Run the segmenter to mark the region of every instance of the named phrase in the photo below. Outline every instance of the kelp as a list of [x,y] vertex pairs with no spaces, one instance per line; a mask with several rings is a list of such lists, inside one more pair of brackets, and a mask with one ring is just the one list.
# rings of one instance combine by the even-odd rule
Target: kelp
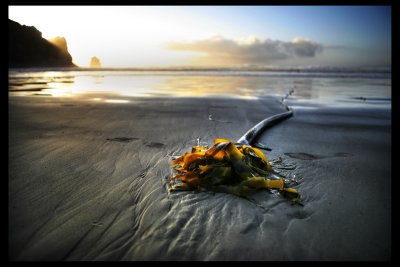
[[219,138],[214,140],[214,145],[210,148],[203,146],[193,146],[191,151],[173,160],[172,165],[178,174],[170,178],[170,190],[209,190],[219,192],[225,192],[245,197],[259,190],[277,190],[283,196],[295,202],[300,203],[300,196],[296,189],[287,186],[292,182],[276,175],[264,153],[257,148],[247,145],[232,142],[226,139]]

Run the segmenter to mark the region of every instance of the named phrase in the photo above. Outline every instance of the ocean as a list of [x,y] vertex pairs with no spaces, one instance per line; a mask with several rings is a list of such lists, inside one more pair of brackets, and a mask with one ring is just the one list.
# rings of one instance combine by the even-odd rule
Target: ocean
[[293,90],[291,98],[303,102],[311,102],[324,105],[347,106],[364,105],[368,103],[376,106],[391,107],[391,69],[344,69],[336,68],[292,69],[250,69],[188,69],[103,69],[99,70],[87,69],[9,69],[9,96],[33,96],[72,97],[94,101],[118,103],[130,102],[132,97],[219,97],[252,99],[268,96],[283,96]]

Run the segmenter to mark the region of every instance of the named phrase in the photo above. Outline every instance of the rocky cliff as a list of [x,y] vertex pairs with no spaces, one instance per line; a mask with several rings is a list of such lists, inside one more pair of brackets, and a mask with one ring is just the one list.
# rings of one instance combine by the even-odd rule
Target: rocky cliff
[[21,25],[18,23],[9,19],[9,27],[8,40],[9,52],[8,50],[9,58],[9,67],[14,68],[45,67],[78,67],[72,63],[72,58],[67,49],[67,45],[65,39],[60,37],[55,38],[52,43],[43,38],[42,37],[42,33],[32,26]]

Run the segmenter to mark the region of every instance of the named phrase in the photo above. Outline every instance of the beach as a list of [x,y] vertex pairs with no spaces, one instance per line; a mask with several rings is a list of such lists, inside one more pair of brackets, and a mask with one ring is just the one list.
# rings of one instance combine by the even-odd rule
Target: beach
[[[260,96],[240,88],[249,88],[249,82],[245,79],[237,88],[236,97],[225,96],[153,95],[149,96],[81,95],[77,97],[69,97],[27,94],[22,96],[9,92],[9,172],[8,189],[9,211],[9,259],[22,261],[53,260],[79,261],[184,260],[211,261],[309,260],[346,261],[390,260],[391,256],[391,108],[386,99],[359,99],[351,95],[337,105],[325,105],[320,80],[315,78],[313,83],[298,82],[293,95],[287,102],[293,109],[293,116],[262,133],[256,141],[272,149],[263,151],[276,171],[289,178],[295,177],[299,182],[295,187],[302,197],[303,205],[293,205],[281,196],[265,190],[256,193],[248,199],[225,193],[184,191],[180,192],[168,192],[168,178],[173,175],[171,162],[174,157],[190,151],[199,139],[201,144],[211,146],[215,138],[224,138],[235,141],[256,124],[267,117],[285,111],[278,96],[287,89],[281,85],[278,91]],[[183,84],[169,81],[168,85],[175,89]],[[363,96],[369,97],[373,89],[368,89]],[[185,76],[180,81],[191,79]]]

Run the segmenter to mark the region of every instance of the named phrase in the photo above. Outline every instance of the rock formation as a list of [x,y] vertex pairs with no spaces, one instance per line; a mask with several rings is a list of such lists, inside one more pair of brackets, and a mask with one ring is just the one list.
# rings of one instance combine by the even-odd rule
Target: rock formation
[[95,56],[91,58],[90,67],[93,68],[100,68],[101,66],[100,60],[96,57]]
[[60,37],[55,38],[53,43],[48,41],[42,37],[42,33],[32,26],[25,26],[9,19],[8,45],[9,49],[8,54],[9,64],[9,68],[19,68],[42,67],[78,67],[72,63],[72,58],[67,49],[67,45],[65,39]]

